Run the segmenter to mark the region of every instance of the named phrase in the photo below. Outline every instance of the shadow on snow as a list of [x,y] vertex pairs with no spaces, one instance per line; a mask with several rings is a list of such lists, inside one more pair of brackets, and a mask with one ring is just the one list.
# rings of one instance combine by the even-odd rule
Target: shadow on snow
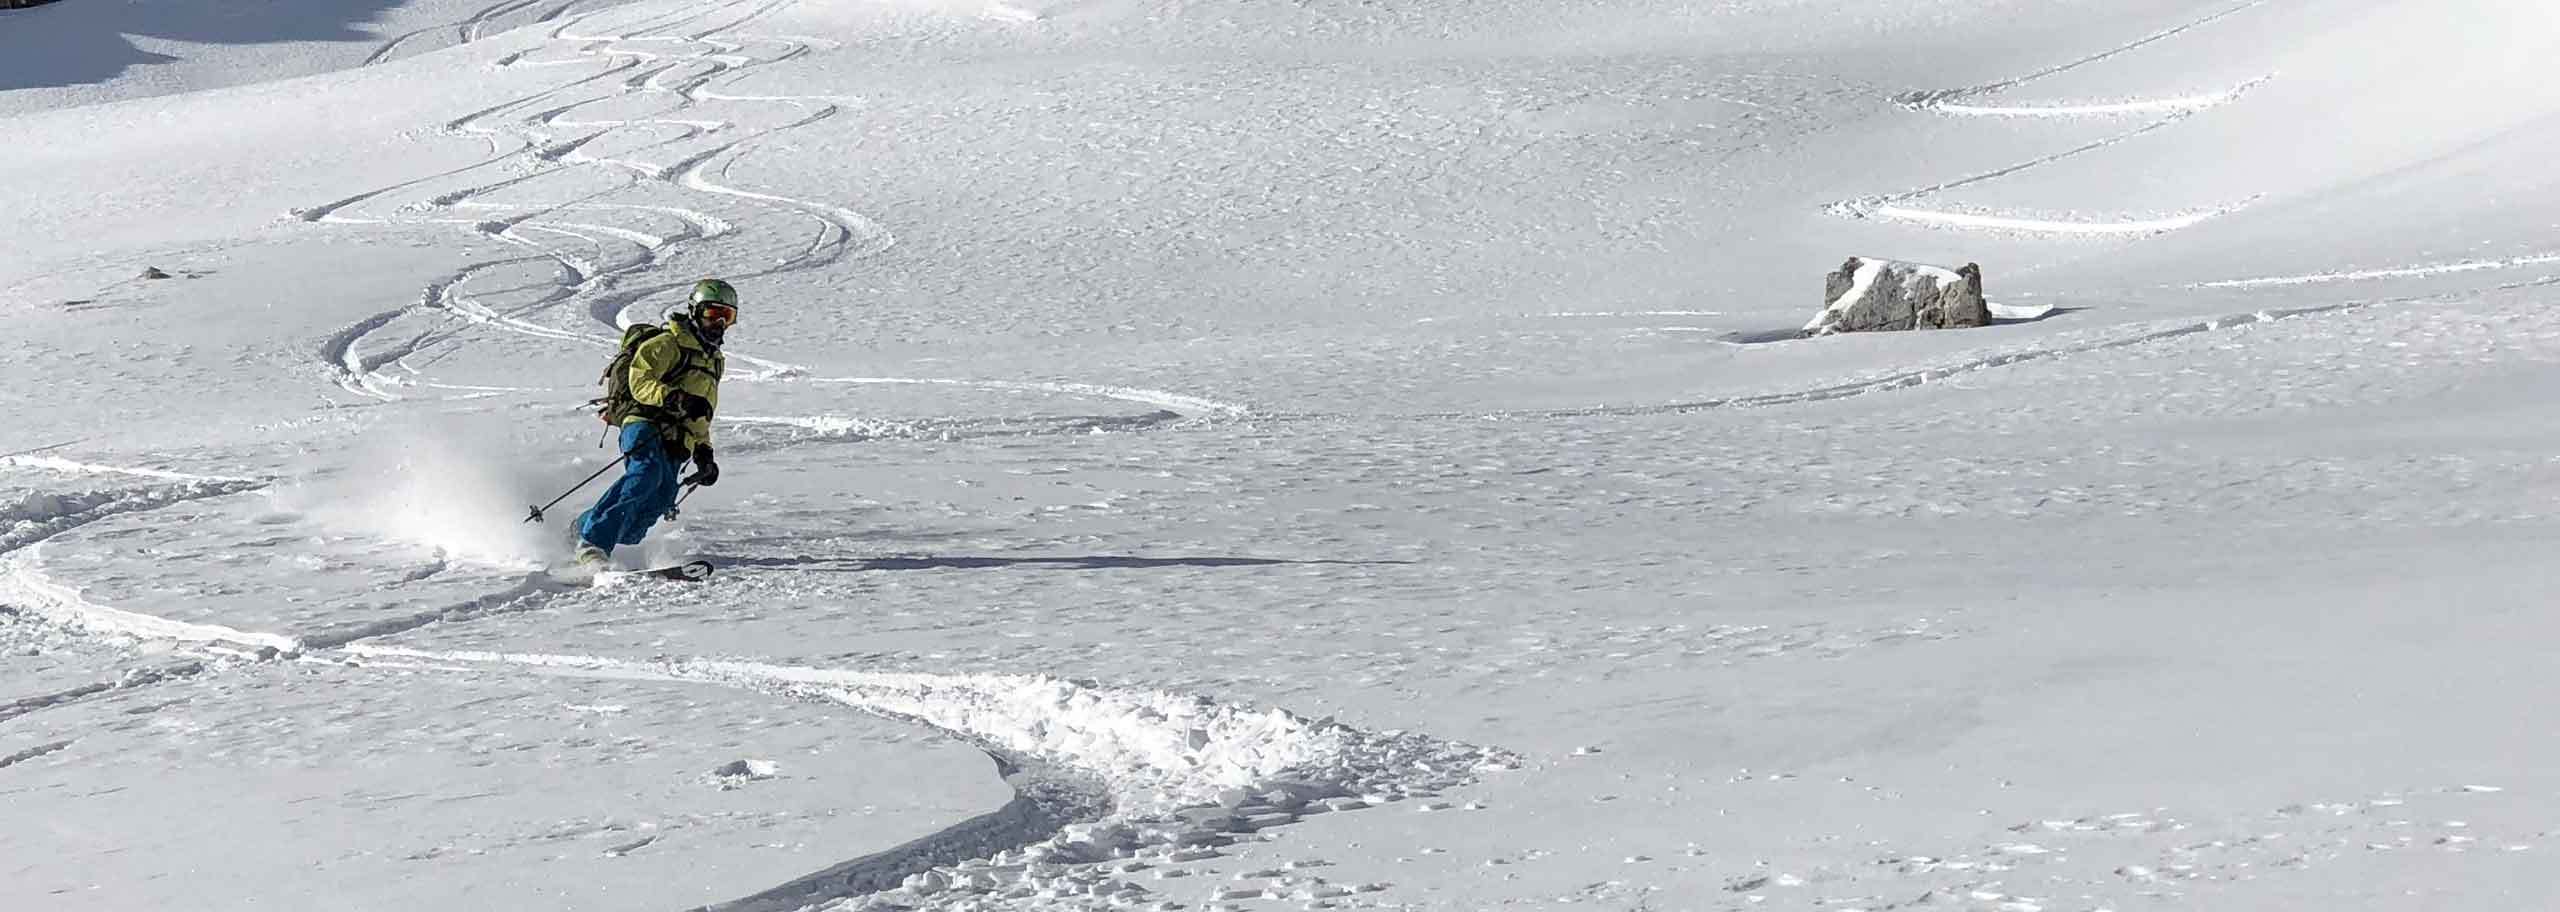
[[260,2],[151,3],[128,0],[62,0],[26,9],[0,11],[0,91],[78,85],[112,80],[134,66],[177,62],[182,59],[140,48],[134,38],[217,44],[255,44],[316,41],[358,41],[378,44],[384,37],[359,27],[403,0],[264,0]]
[[[1740,330],[1721,334],[1720,341],[1736,345],[1762,345],[1811,339],[1802,328],[1779,328],[1767,330]],[[1988,326],[1999,327],[2035,324],[2058,317],[2091,309],[2086,306],[2058,306],[2038,316],[2010,318],[1995,317]],[[1889,332],[1873,332],[1860,335],[1892,334]],[[1923,330],[1919,332],[1945,332],[1951,330]]]
[[1073,570],[1146,569],[1176,567],[1218,568],[1299,565],[1410,565],[1413,561],[1377,560],[1300,560],[1234,557],[1143,557],[1101,555],[1089,556],[1002,557],[982,556],[925,556],[870,558],[710,558],[723,566],[831,572],[895,571],[906,570],[1023,568]]

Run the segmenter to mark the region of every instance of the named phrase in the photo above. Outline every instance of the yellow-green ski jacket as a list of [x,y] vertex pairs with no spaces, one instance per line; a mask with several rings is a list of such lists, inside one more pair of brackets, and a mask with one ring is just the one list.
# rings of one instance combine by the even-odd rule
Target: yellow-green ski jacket
[[[667,331],[642,341],[633,353],[626,379],[633,400],[652,409],[681,415],[680,410],[666,400],[670,391],[679,389],[707,400],[716,410],[719,400],[719,382],[725,371],[725,355],[700,343],[688,321],[670,318]],[[683,420],[677,428],[673,440],[688,453],[696,446],[711,443],[710,419]],[[624,419],[624,426],[649,420],[637,415]]]

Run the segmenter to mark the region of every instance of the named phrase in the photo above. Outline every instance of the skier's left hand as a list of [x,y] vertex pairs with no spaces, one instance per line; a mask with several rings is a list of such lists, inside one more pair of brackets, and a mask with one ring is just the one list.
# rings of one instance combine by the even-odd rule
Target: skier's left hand
[[687,484],[709,487],[716,485],[720,472],[711,447],[707,444],[698,444],[693,448],[692,459],[697,469],[683,481]]

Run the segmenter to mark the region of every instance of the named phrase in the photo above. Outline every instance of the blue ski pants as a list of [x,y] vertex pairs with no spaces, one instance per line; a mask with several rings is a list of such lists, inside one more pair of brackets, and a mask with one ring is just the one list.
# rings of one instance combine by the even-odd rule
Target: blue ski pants
[[647,422],[633,422],[622,427],[620,449],[629,456],[624,473],[579,520],[579,535],[582,542],[610,553],[617,545],[638,545],[655,522],[674,504],[679,490],[680,460],[670,455],[657,427]]

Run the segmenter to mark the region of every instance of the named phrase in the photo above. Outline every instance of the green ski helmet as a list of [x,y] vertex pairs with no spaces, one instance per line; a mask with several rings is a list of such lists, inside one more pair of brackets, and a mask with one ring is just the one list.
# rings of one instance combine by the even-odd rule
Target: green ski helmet
[[710,332],[715,339],[738,320],[738,296],[733,286],[721,279],[703,279],[694,284],[689,297],[690,303],[689,314],[696,326]]
[[703,279],[694,284],[689,296],[690,303],[688,315],[697,338],[715,347],[724,341],[726,330],[735,324],[738,318],[738,296],[733,286],[720,279]]
[[738,305],[738,295],[733,286],[721,279],[703,279],[693,285],[689,303],[698,306],[708,303],[722,304],[734,308]]

